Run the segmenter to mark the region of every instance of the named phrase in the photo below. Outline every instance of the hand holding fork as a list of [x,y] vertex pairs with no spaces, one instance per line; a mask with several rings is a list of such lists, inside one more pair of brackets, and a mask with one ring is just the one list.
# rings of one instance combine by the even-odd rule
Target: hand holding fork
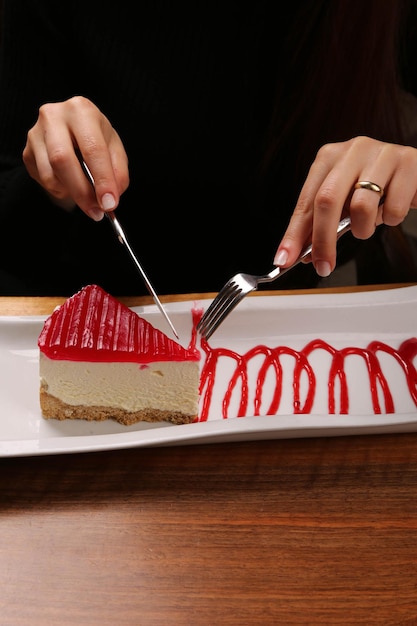
[[[200,321],[197,328],[201,335],[207,339],[211,336],[228,315],[239,303],[243,298],[251,292],[257,290],[260,283],[272,282],[297,265],[309,256],[312,251],[312,246],[310,243],[301,253],[293,265],[286,268],[276,267],[266,275],[260,276],[242,273],[238,273],[229,279],[207,309]],[[337,239],[350,230],[351,226],[350,218],[346,217],[340,221],[337,230]]]

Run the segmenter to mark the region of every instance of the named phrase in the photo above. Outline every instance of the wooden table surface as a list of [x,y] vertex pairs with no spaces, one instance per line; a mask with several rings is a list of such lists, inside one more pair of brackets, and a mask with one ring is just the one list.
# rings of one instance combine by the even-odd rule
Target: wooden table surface
[[[0,626],[96,625],[183,626],[248,625],[417,625],[417,434],[394,434],[195,445],[0,459]],[[0,315],[48,314],[62,298],[0,298]],[[148,298],[126,299],[129,304],[149,302]]]

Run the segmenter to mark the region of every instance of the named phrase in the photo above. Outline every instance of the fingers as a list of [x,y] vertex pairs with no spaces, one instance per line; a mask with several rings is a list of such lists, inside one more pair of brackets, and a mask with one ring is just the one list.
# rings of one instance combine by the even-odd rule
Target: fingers
[[[97,220],[103,217],[103,211],[111,210],[117,207],[121,195],[129,185],[128,160],[120,138],[107,119],[91,101],[81,97],[76,97],[62,103],[53,103],[41,106],[35,126],[28,132],[27,141],[23,154],[23,159],[29,173],[60,206],[77,205],[91,217]],[[91,186],[80,165],[80,159],[85,162],[94,180],[94,187]]]
[[352,222],[352,231],[355,237],[362,239],[368,239],[374,233],[375,227],[383,223],[389,226],[397,226],[404,220],[412,206],[417,184],[417,152],[414,148],[390,144],[379,144],[377,157],[368,163],[364,164],[358,176],[359,181],[371,181],[383,190],[381,194],[371,189],[362,188],[354,189],[350,202],[349,210]]
[[[417,194],[417,150],[410,147],[384,143],[365,137],[358,137],[346,142],[325,145],[320,149],[307,177],[288,227],[274,257],[274,264],[288,266],[295,262],[306,243],[312,242],[311,259],[319,276],[328,276],[336,266],[336,232],[339,221],[345,214],[350,214],[352,233],[356,238],[365,239],[373,235],[377,225],[384,223],[391,226],[401,224],[412,206],[416,206]],[[359,181],[369,181],[376,184],[368,188],[361,186],[355,190],[355,184]],[[382,200],[378,187],[384,191]]]
[[[274,258],[274,264],[288,266],[295,262],[304,246],[311,242],[313,247],[311,260],[320,276],[327,276],[334,269],[336,253],[336,231],[346,198],[350,191],[349,184],[343,176],[339,185],[337,171],[333,170],[339,162],[343,154],[342,144],[330,144],[322,148],[318,153],[300,193],[296,206],[285,234]],[[287,256],[285,264],[281,260]]]
[[389,173],[386,177],[385,188],[385,196],[384,201],[378,214],[379,218],[377,224],[383,223],[389,226],[395,226],[401,223],[405,218],[411,208],[416,206],[417,178],[417,166],[416,149],[408,146],[390,146],[388,143],[381,153],[381,169],[384,165],[382,158],[386,156],[386,161],[391,164],[395,158],[395,169],[392,175],[389,167]]

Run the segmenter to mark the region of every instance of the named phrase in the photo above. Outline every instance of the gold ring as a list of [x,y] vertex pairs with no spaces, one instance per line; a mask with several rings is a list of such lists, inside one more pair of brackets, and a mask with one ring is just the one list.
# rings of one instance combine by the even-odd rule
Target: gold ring
[[365,189],[373,191],[379,194],[380,197],[382,198],[384,194],[384,189],[380,186],[377,184],[370,181],[359,181],[355,184],[354,188],[355,190],[360,189]]

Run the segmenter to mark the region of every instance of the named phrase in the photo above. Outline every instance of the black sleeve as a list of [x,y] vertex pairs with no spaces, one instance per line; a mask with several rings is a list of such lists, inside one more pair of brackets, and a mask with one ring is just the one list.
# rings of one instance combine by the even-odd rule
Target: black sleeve
[[83,82],[77,50],[72,41],[70,23],[76,21],[77,16],[73,9],[78,3],[63,3],[52,0],[3,0],[0,44],[0,246],[0,295],[46,295],[54,293],[72,294],[79,286],[75,280],[77,256],[69,252],[77,238],[77,232],[81,224],[86,233],[93,227],[79,209],[69,213],[53,204],[43,190],[28,174],[22,160],[22,153],[26,140],[26,135],[37,119],[39,107],[43,102],[63,100],[74,95],[74,86]]
[[404,11],[402,28],[398,43],[399,61],[399,67],[403,89],[417,97],[417,66],[416,62],[417,54],[417,0],[409,0],[405,2],[406,11]]

